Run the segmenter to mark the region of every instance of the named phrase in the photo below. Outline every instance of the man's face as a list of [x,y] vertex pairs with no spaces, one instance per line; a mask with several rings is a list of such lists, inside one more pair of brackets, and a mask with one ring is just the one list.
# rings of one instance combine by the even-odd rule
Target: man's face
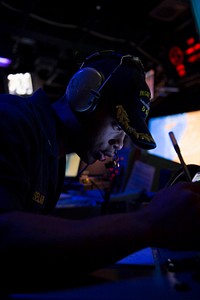
[[91,164],[95,162],[96,160],[103,161],[108,157],[113,157],[116,150],[120,150],[123,147],[126,134],[117,123],[115,119],[110,116],[105,110],[102,115],[98,113],[98,115],[94,114],[94,117],[87,123],[86,128],[87,133],[84,137],[84,141],[79,149],[77,153],[85,163]]

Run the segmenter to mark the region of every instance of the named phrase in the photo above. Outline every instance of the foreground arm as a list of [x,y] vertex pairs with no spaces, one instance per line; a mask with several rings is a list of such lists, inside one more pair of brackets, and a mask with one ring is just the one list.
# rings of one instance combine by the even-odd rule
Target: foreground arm
[[17,212],[4,213],[0,217],[0,250],[1,264],[5,273],[8,268],[10,273],[15,274],[24,269],[25,276],[31,276],[33,269],[37,270],[39,275],[42,277],[50,275],[51,278],[59,278],[55,272],[64,271],[66,276],[82,274],[114,262],[137,250],[150,246],[159,247],[165,247],[179,250],[198,249],[198,245],[200,240],[199,232],[200,224],[200,183],[179,183],[175,185],[159,192],[155,195],[150,204],[134,212],[129,213],[108,215],[81,220],[70,220],[49,216],[34,215],[29,213]]

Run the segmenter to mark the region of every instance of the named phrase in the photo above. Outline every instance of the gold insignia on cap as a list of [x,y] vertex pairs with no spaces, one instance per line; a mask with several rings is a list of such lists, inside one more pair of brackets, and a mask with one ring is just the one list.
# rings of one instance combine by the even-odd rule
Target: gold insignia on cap
[[149,142],[154,142],[152,138],[149,134],[142,133],[138,133],[135,128],[131,127],[130,125],[130,121],[127,113],[121,104],[116,106],[117,112],[117,119],[120,124],[122,124],[122,125],[124,129],[127,133],[128,134],[132,134],[134,135],[136,139],[140,139],[145,140]]

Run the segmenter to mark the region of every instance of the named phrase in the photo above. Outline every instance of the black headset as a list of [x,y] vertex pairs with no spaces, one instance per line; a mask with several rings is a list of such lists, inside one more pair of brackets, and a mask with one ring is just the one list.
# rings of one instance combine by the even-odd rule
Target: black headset
[[[69,104],[72,110],[79,113],[89,113],[95,110],[97,106],[103,88],[113,75],[120,67],[125,59],[127,59],[135,63],[133,64],[138,66],[144,70],[143,66],[139,58],[128,54],[120,54],[112,50],[107,50],[103,51],[97,52],[87,57],[82,64],[80,68],[73,76],[69,82],[66,91],[66,96],[69,102]],[[103,74],[94,68],[85,66],[87,64],[97,60],[106,57],[114,57],[119,59],[119,63],[117,65],[106,78]]]

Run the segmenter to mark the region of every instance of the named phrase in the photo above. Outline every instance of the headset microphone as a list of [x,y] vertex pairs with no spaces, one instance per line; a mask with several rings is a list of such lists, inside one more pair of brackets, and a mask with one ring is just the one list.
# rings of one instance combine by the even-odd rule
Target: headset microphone
[[105,167],[108,168],[116,168],[120,167],[119,160],[119,158],[117,154],[117,151],[115,150],[114,156],[112,161],[111,161],[107,163],[105,163]]

